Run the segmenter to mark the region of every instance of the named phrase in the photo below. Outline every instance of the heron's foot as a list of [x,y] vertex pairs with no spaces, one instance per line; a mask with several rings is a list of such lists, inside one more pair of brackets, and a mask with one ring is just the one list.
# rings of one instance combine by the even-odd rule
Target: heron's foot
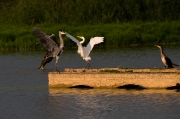
[[86,70],[87,69],[83,68],[82,72],[86,72]]
[[56,70],[57,74],[58,73],[62,72],[60,70]]
[[37,69],[42,70],[44,70],[44,68],[45,67],[41,66]]
[[58,73],[60,73],[60,71],[55,71]]
[[89,71],[90,66],[89,62],[87,68]]
[[88,70],[90,66],[90,62],[89,61],[85,61],[87,62],[87,68]]

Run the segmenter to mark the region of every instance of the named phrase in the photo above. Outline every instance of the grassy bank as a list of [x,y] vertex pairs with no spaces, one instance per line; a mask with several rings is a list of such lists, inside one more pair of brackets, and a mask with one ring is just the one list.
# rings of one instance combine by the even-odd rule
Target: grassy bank
[[[180,41],[180,21],[174,21],[172,22],[133,22],[113,23],[109,24],[83,25],[71,25],[63,24],[65,25],[57,24],[48,24],[46,23],[29,26],[27,25],[3,24],[0,27],[1,30],[0,35],[0,48],[3,49],[34,49],[36,48],[35,44],[38,40],[34,35],[31,28],[35,27],[35,26],[44,31],[48,34],[52,34],[53,33],[57,35],[55,36],[58,36],[58,32],[61,28],[62,29],[70,34],[74,36],[81,35],[82,35],[87,39],[85,43],[86,44],[88,43],[90,38],[96,36],[104,36],[106,41],[98,46],[105,47],[116,47],[134,45],[151,45],[165,43],[163,44],[179,43]],[[76,47],[76,44],[70,40],[66,37],[63,37],[65,41],[65,47],[67,48]]]
[[[0,3],[0,47],[2,49],[36,49],[35,45],[37,38],[33,35],[32,28],[35,26],[43,30],[48,34],[54,33],[57,35],[59,29],[63,29],[74,36],[79,35],[84,35],[88,39],[94,36],[104,36],[106,41],[98,46],[105,47],[115,47],[131,45],[137,45],[165,43],[175,43],[179,42],[180,36],[180,0],[1,0]],[[76,46],[75,44],[65,37],[64,38],[66,47],[72,47]],[[90,41],[87,39],[86,43]]]

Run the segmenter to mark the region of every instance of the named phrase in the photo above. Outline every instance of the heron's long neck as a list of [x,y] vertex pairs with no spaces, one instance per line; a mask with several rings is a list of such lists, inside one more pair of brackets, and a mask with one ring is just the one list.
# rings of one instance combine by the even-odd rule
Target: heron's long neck
[[164,48],[160,47],[160,52],[161,56],[164,56],[163,49]]
[[82,37],[82,41],[80,42],[81,44],[84,43],[85,39],[86,38]]
[[59,47],[61,47],[62,44],[64,44],[61,33],[59,33],[60,43]]

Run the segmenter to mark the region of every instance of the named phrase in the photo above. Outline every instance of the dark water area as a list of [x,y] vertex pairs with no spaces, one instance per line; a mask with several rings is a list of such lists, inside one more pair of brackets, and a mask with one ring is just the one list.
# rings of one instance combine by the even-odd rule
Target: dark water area
[[[44,51],[0,51],[0,119],[17,119],[21,118],[32,119],[60,119],[58,118],[67,119],[71,118],[73,119],[77,118],[84,119],[129,119],[136,118],[145,119],[143,118],[152,119],[174,119],[179,118],[180,114],[179,112],[180,108],[180,96],[178,90],[143,90],[139,91],[133,90],[107,89],[91,89],[87,90],[62,88],[54,89],[48,88],[48,79],[47,74],[51,71],[55,71],[55,59],[45,67],[45,70],[38,70],[42,58],[45,53]],[[96,48],[91,52],[91,68],[115,67],[130,68],[164,68],[164,67],[160,59],[160,54],[159,49],[153,46],[144,47],[138,46],[140,47],[133,47],[117,49],[105,49],[101,50]],[[71,49],[69,50],[65,50],[59,60],[59,68],[62,72],[66,68],[82,68],[86,67],[86,62],[76,53],[77,49]],[[179,64],[180,62],[180,46],[164,46],[164,52],[174,63]]]

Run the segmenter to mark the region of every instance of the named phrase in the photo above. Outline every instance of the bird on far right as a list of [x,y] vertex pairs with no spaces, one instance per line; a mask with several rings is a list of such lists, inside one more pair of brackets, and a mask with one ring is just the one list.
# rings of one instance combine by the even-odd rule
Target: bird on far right
[[165,55],[163,51],[163,47],[159,45],[154,45],[160,49],[160,51],[161,59],[166,69],[167,68],[175,68],[172,66],[180,66],[174,63],[172,63],[172,61]]

